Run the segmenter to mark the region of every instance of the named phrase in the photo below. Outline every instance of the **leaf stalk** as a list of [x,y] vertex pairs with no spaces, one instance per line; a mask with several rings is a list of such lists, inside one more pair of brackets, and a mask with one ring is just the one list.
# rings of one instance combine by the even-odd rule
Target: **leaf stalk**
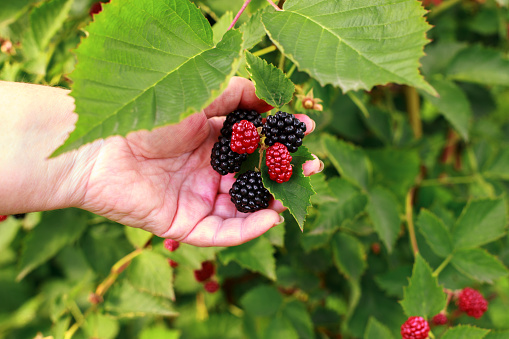
[[233,28],[240,17],[251,1],[252,0],[246,0],[241,8],[230,25],[228,29],[229,30]]

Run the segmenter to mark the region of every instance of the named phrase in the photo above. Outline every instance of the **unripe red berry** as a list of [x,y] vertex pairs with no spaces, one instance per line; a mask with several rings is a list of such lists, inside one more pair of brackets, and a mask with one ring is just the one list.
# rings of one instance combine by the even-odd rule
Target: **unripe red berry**
[[166,239],[165,238],[164,243],[165,248],[171,252],[175,251],[179,247],[180,243],[179,242],[172,239]]
[[423,318],[419,316],[413,316],[408,318],[406,322],[401,326],[401,334],[403,339],[424,339],[428,338],[428,334],[430,329],[428,322]]
[[465,311],[468,316],[474,317],[478,319],[487,311],[488,304],[480,292],[468,287],[463,289],[459,295],[458,300],[458,306],[460,310]]
[[377,242],[375,242],[371,244],[371,251],[376,255],[380,254],[381,250],[381,247],[379,243]]
[[0,222],[1,222],[7,219],[8,215],[0,215]]
[[243,120],[233,125],[231,142],[230,146],[233,151],[240,154],[248,153],[249,154],[253,153],[257,149],[260,140],[260,136],[255,125],[253,123],[246,120]]
[[206,282],[204,285],[205,290],[210,293],[214,293],[218,290],[220,286],[218,282],[213,280]]
[[435,315],[432,320],[433,324],[438,325],[442,325],[446,324],[448,320],[446,315],[442,313],[438,313],[440,314]]
[[194,273],[195,279],[199,282],[203,282],[207,280],[213,276],[215,272],[215,267],[213,262],[209,261],[204,261],[206,262],[202,262],[202,266],[200,270],[195,270]]
[[269,147],[266,152],[266,164],[268,168],[270,179],[279,183],[287,182],[291,178],[293,170],[291,163],[292,157],[286,146],[278,142],[277,141],[274,145]]
[[171,259],[168,259],[168,262],[171,267],[174,268],[178,267],[179,264]]

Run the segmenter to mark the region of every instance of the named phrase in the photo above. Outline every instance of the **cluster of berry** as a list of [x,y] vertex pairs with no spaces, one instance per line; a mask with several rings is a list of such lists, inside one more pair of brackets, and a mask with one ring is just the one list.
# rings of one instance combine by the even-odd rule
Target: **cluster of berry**
[[[488,306],[487,302],[480,292],[468,287],[457,293],[452,292],[452,294],[457,300],[457,305],[460,311],[464,312],[469,316],[479,319],[487,310]],[[401,334],[403,339],[426,339],[430,330],[429,324],[423,317],[413,316],[408,318],[406,322],[401,327]],[[449,321],[445,312],[445,310],[433,317],[432,321],[434,325],[444,325]]]
[[[243,162],[247,159],[247,155],[252,153],[261,146],[261,152],[266,151],[266,164],[268,168],[270,178],[278,183],[286,182],[291,178],[293,170],[291,163],[292,159],[291,153],[296,152],[302,141],[306,128],[305,124],[291,114],[281,111],[267,117],[264,124],[261,116],[257,111],[236,110],[228,115],[223,125],[219,139],[213,147],[211,155],[211,167],[222,175],[239,172]],[[260,171],[249,170],[239,176],[229,192],[233,203],[239,212],[254,212],[267,207],[272,197],[268,190],[263,186]]]
[[[14,218],[20,220],[20,219],[24,219],[26,215],[26,213],[21,213],[23,214],[16,214],[12,215]],[[8,215],[0,215],[0,222],[1,222],[7,219],[8,217]]]
[[[206,261],[201,263],[201,269],[194,271],[195,279],[199,282],[204,283],[204,288],[207,292],[211,293],[215,293],[220,287],[219,283],[215,280],[211,279],[215,273],[215,267],[213,262],[209,261]],[[165,239],[164,244],[165,248],[171,252],[175,251],[179,248],[180,244],[179,242],[171,239]],[[173,268],[177,267],[179,264],[171,259],[168,259],[169,265]]]

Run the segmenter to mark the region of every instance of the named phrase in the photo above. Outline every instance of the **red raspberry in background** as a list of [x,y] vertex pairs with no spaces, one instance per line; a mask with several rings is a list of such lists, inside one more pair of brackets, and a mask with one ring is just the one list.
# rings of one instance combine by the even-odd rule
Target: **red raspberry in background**
[[438,313],[440,314],[435,315],[432,320],[433,324],[438,325],[442,325],[446,324],[448,320],[446,315],[442,313]]
[[218,290],[220,286],[218,282],[212,280],[207,282],[206,282],[204,286],[205,290],[210,293],[214,293]]
[[468,316],[474,317],[478,319],[487,311],[488,304],[480,292],[468,287],[463,289],[459,295],[458,300],[458,306],[460,310],[465,311]]
[[270,179],[278,183],[282,183],[287,181],[291,178],[293,170],[291,165],[292,157],[286,146],[278,142],[276,142],[273,146],[269,147],[266,152],[266,165],[268,166]]
[[204,261],[206,262],[202,262],[202,266],[200,270],[195,270],[194,273],[195,279],[199,282],[203,282],[207,280],[213,276],[215,272],[215,267],[213,262],[209,261]]
[[104,3],[108,3],[111,1],[109,0],[105,1],[101,1],[93,3],[89,11],[89,14],[92,16],[101,12],[102,10],[102,4]]
[[429,7],[431,5],[437,6],[441,4],[443,0],[422,0],[423,4],[425,7]]
[[179,264],[171,259],[168,259],[168,262],[171,267],[174,268],[178,267]]
[[171,252],[175,251],[179,246],[179,242],[172,239],[166,239],[165,238],[164,243],[165,248]]
[[406,322],[401,326],[401,334],[403,339],[424,339],[428,338],[428,334],[430,330],[429,324],[424,318],[417,316],[413,316],[408,318]]
[[231,150],[235,152],[241,154],[247,153],[250,154],[254,152],[258,148],[258,144],[260,140],[260,137],[254,124],[246,120],[242,120],[234,125],[232,129]]
[[8,216],[6,215],[0,215],[0,222],[1,222],[7,219]]

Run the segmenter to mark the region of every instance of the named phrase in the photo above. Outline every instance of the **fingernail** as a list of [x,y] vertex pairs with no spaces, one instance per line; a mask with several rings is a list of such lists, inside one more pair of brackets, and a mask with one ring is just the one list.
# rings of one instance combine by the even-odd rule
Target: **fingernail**
[[320,161],[320,165],[319,170],[315,173],[319,173],[322,172],[324,168],[324,164],[323,161],[319,160]]
[[274,226],[276,226],[282,224],[284,221],[285,220],[283,216],[280,215],[279,217],[279,221],[277,223],[276,222]]

